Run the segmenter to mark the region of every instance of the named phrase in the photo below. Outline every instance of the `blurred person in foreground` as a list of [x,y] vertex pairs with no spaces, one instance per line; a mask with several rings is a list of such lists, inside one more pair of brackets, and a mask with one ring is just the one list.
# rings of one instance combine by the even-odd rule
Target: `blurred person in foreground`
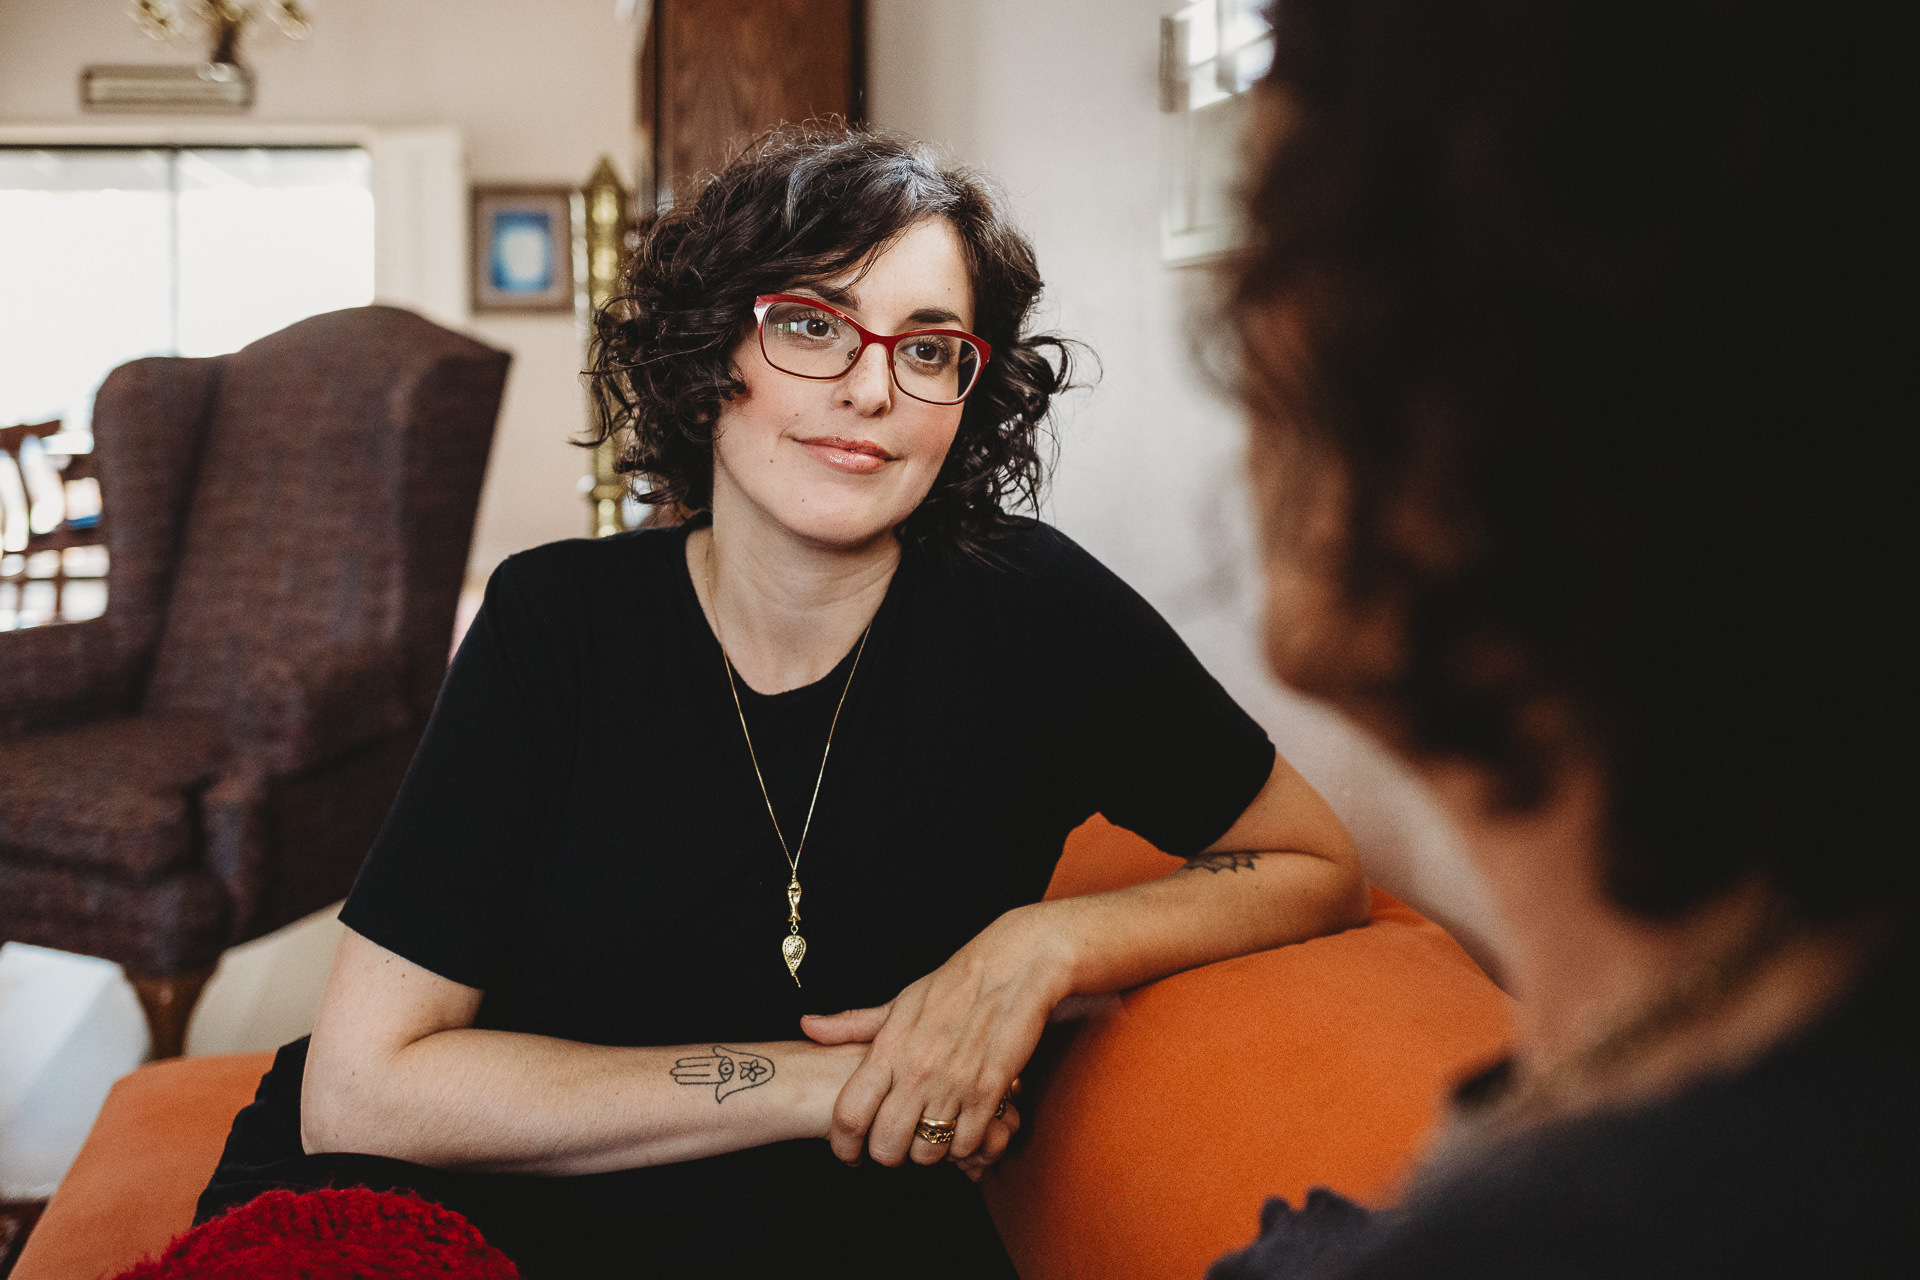
[[1920,1052],[1914,1024],[1916,940],[1910,587],[1915,503],[1906,466],[1912,357],[1904,202],[1893,199],[1909,112],[1893,100],[1910,70],[1856,12],[1745,4],[1487,3],[1476,0],[1283,0],[1275,6],[1276,60],[1258,95],[1249,242],[1231,284],[1267,558],[1266,652],[1277,673],[1355,714],[1421,769],[1460,826],[1511,933],[1504,960],[1519,1018],[1512,1060],[1464,1087],[1452,1122],[1396,1209],[1372,1214],[1322,1190],[1297,1209],[1270,1201],[1255,1244],[1215,1266],[1213,1277],[1920,1275]]

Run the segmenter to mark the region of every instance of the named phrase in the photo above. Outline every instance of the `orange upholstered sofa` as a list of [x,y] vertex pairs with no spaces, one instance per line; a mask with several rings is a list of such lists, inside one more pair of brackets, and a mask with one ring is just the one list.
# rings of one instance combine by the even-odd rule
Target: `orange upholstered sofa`
[[[1259,1206],[1269,1194],[1299,1200],[1310,1186],[1326,1185],[1370,1204],[1389,1202],[1434,1124],[1450,1084],[1500,1054],[1511,1026],[1509,1002],[1443,930],[1376,890],[1373,921],[1364,928],[1184,973],[1130,993],[1079,1026],[1037,1066],[1022,1146],[987,1179],[989,1204],[1024,1280],[1067,1280],[1074,1277],[1200,1277],[1212,1259],[1252,1238]],[[263,1054],[164,1061],[141,1068],[116,1084],[85,1146],[28,1242],[11,1280],[99,1280],[158,1250],[187,1226],[235,1112],[248,1101],[271,1057]],[[1096,818],[1071,838],[1048,896],[1091,892],[1151,878],[1178,864],[1136,838]]]

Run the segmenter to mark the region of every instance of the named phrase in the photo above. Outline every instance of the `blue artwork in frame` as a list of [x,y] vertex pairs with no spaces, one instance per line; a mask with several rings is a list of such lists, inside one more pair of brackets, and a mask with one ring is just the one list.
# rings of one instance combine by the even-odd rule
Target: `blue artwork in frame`
[[490,267],[491,287],[500,293],[517,295],[544,294],[552,288],[556,265],[552,243],[551,214],[545,211],[523,210],[495,210],[490,219]]
[[475,187],[473,215],[473,304],[476,311],[567,311],[573,307],[572,234],[572,191],[566,187]]

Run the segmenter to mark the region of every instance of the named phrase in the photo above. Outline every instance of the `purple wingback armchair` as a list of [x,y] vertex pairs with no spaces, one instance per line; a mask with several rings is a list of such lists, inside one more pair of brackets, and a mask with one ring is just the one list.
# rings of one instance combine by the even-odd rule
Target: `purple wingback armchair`
[[224,357],[140,359],[112,372],[97,396],[93,425],[111,565],[107,613],[98,619],[0,634],[0,937],[103,957],[122,964],[143,998],[159,1057],[179,1053],[193,1002],[222,952],[343,897],[398,787],[443,675],[480,487],[509,356],[401,310],[376,305],[312,317]]

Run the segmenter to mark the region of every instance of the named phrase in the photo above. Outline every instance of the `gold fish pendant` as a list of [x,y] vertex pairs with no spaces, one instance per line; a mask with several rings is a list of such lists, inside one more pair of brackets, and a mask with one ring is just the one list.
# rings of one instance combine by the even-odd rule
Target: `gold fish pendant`
[[790,932],[783,940],[781,949],[786,966],[797,987],[801,986],[797,971],[805,956],[807,945],[805,940],[798,932],[800,917],[798,907],[802,891],[796,876],[792,876],[786,890],[790,908],[789,920]]

